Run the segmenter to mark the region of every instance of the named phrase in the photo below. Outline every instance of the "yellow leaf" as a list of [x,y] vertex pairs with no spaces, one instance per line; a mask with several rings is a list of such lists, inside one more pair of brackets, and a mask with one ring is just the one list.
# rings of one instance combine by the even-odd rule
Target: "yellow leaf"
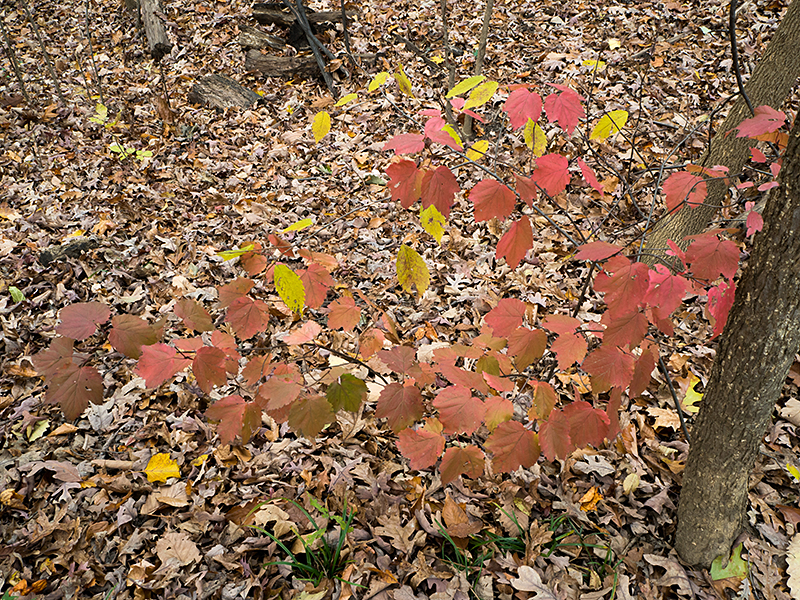
[[412,92],[411,85],[410,81],[404,72],[402,65],[401,64],[395,72],[394,76],[400,90],[404,94],[410,97],[414,97]]
[[305,301],[305,290],[301,279],[290,268],[283,264],[279,263],[274,267],[274,283],[279,295],[288,308],[297,314],[302,314]]
[[598,139],[603,140],[607,138],[611,135],[621,130],[626,124],[628,116],[628,112],[623,110],[617,110],[609,112],[601,118],[595,126],[590,136],[590,140]]
[[593,60],[588,60],[582,61],[582,65],[592,67],[593,70],[599,72],[605,69],[606,63],[603,61]]
[[459,146],[463,147],[462,141],[459,135],[451,125],[447,124],[440,130],[449,134]]
[[221,251],[216,254],[221,257],[226,261],[234,259],[253,250],[254,250],[254,244],[250,244],[238,249]]
[[445,97],[448,99],[466,93],[484,80],[486,76],[473,76],[458,83],[449,91],[447,93]]
[[621,47],[621,43],[619,39],[615,38],[610,38],[606,41],[608,41],[609,47],[610,50],[614,50],[619,48]]
[[198,467],[202,466],[207,460],[209,456],[208,454],[203,454],[198,457],[192,461],[192,465]]
[[494,81],[487,81],[476,88],[471,92],[469,97],[461,110],[465,110],[481,106],[490,100],[498,88],[499,84]]
[[431,57],[431,61],[438,65],[439,64],[443,63],[445,59],[437,55],[438,56],[433,56]]
[[352,101],[353,100],[357,99],[358,95],[354,93],[350,93],[342,97],[334,106],[336,107],[340,107]]
[[446,222],[445,218],[432,203],[428,208],[421,210],[420,217],[421,224],[426,232],[436,239],[437,243],[441,243],[441,240],[444,233],[444,226]]
[[368,87],[368,91],[371,92],[375,91],[377,89],[387,81],[389,73],[384,71],[375,75],[371,81]]
[[299,231],[308,227],[312,225],[313,223],[312,219],[307,218],[296,222],[286,228],[282,232],[284,233],[292,231]]
[[405,291],[410,292],[413,286],[416,286],[418,296],[422,296],[429,285],[430,281],[430,275],[427,267],[421,256],[413,249],[403,244],[399,251],[396,264],[398,279],[401,285]]
[[697,404],[703,399],[703,394],[696,391],[694,386],[701,381],[699,379],[696,375],[692,374],[689,383],[687,391],[681,403],[683,410],[690,413],[696,413],[700,410]]
[[166,482],[168,478],[175,477],[180,477],[180,471],[177,462],[171,459],[169,454],[165,453],[160,453],[152,456],[145,470],[149,482]]
[[484,157],[489,146],[489,140],[479,140],[474,143],[466,153],[467,158],[473,161],[477,161]]
[[800,470],[796,467],[795,466],[788,463],[787,463],[786,467],[791,476],[796,480],[794,481],[800,481]]
[[537,158],[542,156],[546,150],[547,142],[546,136],[540,126],[531,119],[529,118],[523,131],[523,135],[525,143]]
[[321,111],[315,115],[312,127],[313,134],[317,143],[329,133],[331,126],[330,114],[325,111]]

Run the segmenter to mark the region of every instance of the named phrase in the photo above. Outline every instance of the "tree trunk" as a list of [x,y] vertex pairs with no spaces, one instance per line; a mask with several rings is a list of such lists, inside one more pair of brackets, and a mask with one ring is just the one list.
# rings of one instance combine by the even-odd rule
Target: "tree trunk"
[[800,343],[800,118],[796,118],[778,179],[780,185],[768,199],[764,215],[765,229],[756,235],[753,251],[742,276],[728,320],[720,340],[714,365],[695,426],[680,497],[675,548],[687,563],[707,567],[716,556],[729,556],[731,546],[744,525],[749,476],[776,403]]
[[159,4],[159,0],[140,0],[139,4],[140,6],[141,19],[143,23],[151,56],[158,63],[164,55],[168,55],[171,51],[172,45],[168,38],[164,24],[160,16],[161,8]]
[[[744,88],[754,107],[765,105],[778,109],[790,93],[800,74],[800,0],[794,0],[788,8],[775,34]],[[708,194],[704,205],[694,208],[685,206],[676,213],[664,218],[648,236],[642,260],[651,265],[663,259],[668,240],[672,240],[684,250],[688,244],[684,237],[696,235],[704,231],[725,199],[727,187],[723,181],[715,180],[708,183]],[[743,97],[739,97],[725,120],[713,138],[710,147],[700,160],[700,164],[709,167],[720,165],[728,166],[731,177],[739,174],[749,157],[749,147],[754,145],[754,141],[747,138],[736,138],[735,133],[724,135],[751,116]]]

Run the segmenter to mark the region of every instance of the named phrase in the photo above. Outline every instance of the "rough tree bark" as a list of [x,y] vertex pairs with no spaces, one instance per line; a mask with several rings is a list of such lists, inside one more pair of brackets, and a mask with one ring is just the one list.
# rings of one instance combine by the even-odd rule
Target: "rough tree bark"
[[[788,8],[773,38],[744,88],[754,107],[765,105],[778,109],[791,91],[800,74],[800,0],[794,0]],[[723,204],[728,188],[721,180],[709,181],[706,204],[695,208],[684,207],[676,213],[664,218],[648,236],[643,261],[651,265],[663,259],[668,240],[672,240],[681,247],[685,249],[689,242],[683,238],[701,233],[712,220],[719,206]],[[711,145],[698,163],[706,166],[723,165],[728,167],[731,175],[738,175],[749,157],[749,148],[754,143],[748,138],[738,138],[733,134],[726,134],[751,115],[743,98],[739,97],[725,120],[712,139]]]
[[141,17],[145,31],[151,56],[156,62],[160,61],[162,57],[171,53],[172,45],[168,38],[164,24],[159,15],[161,8],[158,0],[139,0]]
[[736,297],[718,347],[716,359],[692,435],[691,445],[680,497],[675,547],[685,562],[706,567],[718,556],[729,556],[732,544],[743,528],[748,494],[748,479],[777,400],[800,343],[800,118],[796,118],[778,179],[780,184],[768,199],[764,215],[765,229],[756,235],[754,247],[736,292]]

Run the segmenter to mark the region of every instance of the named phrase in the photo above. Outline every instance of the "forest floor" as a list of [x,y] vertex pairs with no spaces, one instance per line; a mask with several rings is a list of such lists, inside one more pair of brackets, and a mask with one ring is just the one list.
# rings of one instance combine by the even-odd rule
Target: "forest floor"
[[[223,445],[203,413],[211,400],[183,378],[150,391],[121,355],[103,358],[105,399],[72,422],[45,400],[45,383],[31,361],[54,338],[60,309],[79,300],[99,302],[154,322],[182,296],[209,301],[242,270],[217,254],[259,241],[303,219],[313,219],[311,249],[337,257],[336,281],[354,294],[375,323],[388,311],[402,343],[418,348],[461,341],[479,333],[482,316],[504,296],[519,297],[548,315],[571,310],[580,295],[586,268],[568,259],[574,249],[553,228],[537,230],[534,249],[516,271],[493,258],[500,226],[474,223],[467,200],[459,198],[440,245],[424,234],[415,215],[391,200],[383,172],[391,157],[382,144],[409,126],[390,100],[406,106],[394,83],[386,96],[364,94],[375,73],[403,66],[416,97],[414,110],[432,107],[447,88],[447,77],[393,36],[408,38],[430,59],[444,56],[439,3],[367,0],[349,29],[354,53],[377,54],[377,63],[347,81],[335,74],[341,94],[362,90],[360,101],[337,110],[321,79],[276,79],[245,72],[237,27],[254,24],[251,5],[238,0],[206,3],[165,2],[164,14],[174,49],[158,66],[148,56],[143,35],[119,2],[28,2],[53,63],[66,104],[61,104],[35,34],[18,3],[3,2],[3,18],[33,104],[25,103],[7,57],[0,82],[0,314],[3,348],[0,388],[0,591],[5,599],[250,598],[467,599],[788,598],[786,549],[799,521],[797,469],[800,367],[796,362],[752,476],[744,552],[749,575],[713,581],[707,571],[683,565],[672,547],[681,477],[688,449],[667,385],[656,372],[643,396],[623,401],[620,436],[599,448],[578,450],[564,460],[442,485],[438,472],[412,470],[396,448],[394,436],[374,417],[370,402],[357,414],[344,413],[316,439],[301,438],[267,418],[248,444]],[[696,160],[707,143],[707,115],[736,90],[727,38],[727,2],[496,1],[483,73],[502,84],[569,84],[586,98],[591,118],[614,109],[627,109],[638,155],[631,161],[630,137],[607,141],[598,150],[631,186],[639,208],[653,202],[653,174],[641,168]],[[606,201],[576,188],[545,208],[559,224],[591,230],[606,218],[606,236],[633,235],[644,221],[613,172],[602,173]],[[672,346],[661,349],[681,398],[703,389],[715,353],[700,301],[682,308]],[[768,43],[788,2],[744,2],[738,18],[739,46],[745,78]],[[337,535],[349,510],[354,520],[342,543],[346,565],[338,578],[307,582],[298,567],[272,564],[324,554],[323,539],[304,554],[297,535]],[[266,102],[250,109],[215,110],[190,104],[186,96],[199,77],[223,73],[262,95]],[[484,4],[450,3],[448,21],[459,80],[472,74]],[[431,287],[420,300],[399,288],[393,263],[400,243],[413,243],[431,268]],[[148,477],[147,464],[159,452],[176,461],[179,475],[160,483]],[[331,134],[315,144],[310,121],[323,108],[334,114]],[[502,160],[526,167],[520,135],[511,134]],[[602,299],[590,295],[579,308],[582,320],[599,321]],[[264,297],[276,307],[266,338],[292,326],[274,298]],[[81,241],[83,250],[47,262],[47,253]],[[338,53],[343,49],[341,32],[319,34]],[[578,371],[553,382],[568,390],[582,378]],[[353,348],[357,335],[344,333],[330,344]],[[114,144],[144,152],[123,158]],[[605,61],[598,73],[583,61]],[[686,399],[690,429],[695,405]],[[108,119],[96,111],[102,97]]]

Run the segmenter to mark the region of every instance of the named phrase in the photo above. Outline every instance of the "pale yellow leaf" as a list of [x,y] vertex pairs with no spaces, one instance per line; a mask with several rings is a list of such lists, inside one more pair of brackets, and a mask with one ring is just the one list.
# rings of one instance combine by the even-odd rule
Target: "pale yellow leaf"
[[280,262],[274,269],[274,283],[280,297],[289,309],[298,314],[302,314],[305,301],[305,291],[303,283],[299,276],[293,272],[290,268]]
[[606,65],[605,61],[593,60],[588,60],[582,61],[582,65],[585,66],[592,67],[593,70],[599,72],[605,69]]
[[412,92],[411,83],[410,81],[404,72],[402,65],[396,69],[394,76],[400,90],[404,94],[410,97],[414,97]]
[[422,296],[429,285],[430,281],[430,275],[427,267],[422,257],[414,250],[408,246],[402,245],[399,251],[396,264],[398,279],[401,285],[405,291],[410,292],[413,286],[416,286],[418,296]]
[[682,408],[687,412],[694,413],[699,412],[699,406],[696,405],[703,399],[703,394],[696,391],[694,386],[701,381],[699,379],[696,375],[692,374],[688,386],[686,394],[681,403]]
[[532,151],[533,155],[537,158],[543,156],[546,150],[547,144],[547,139],[545,134],[541,127],[529,118],[523,130],[523,137],[526,144]]
[[491,99],[500,85],[494,81],[486,81],[472,91],[462,109],[465,110],[481,106]]
[[601,118],[595,126],[590,136],[590,140],[598,139],[603,140],[607,138],[611,135],[621,130],[626,124],[628,116],[628,112],[623,110],[616,110],[608,113]]
[[351,93],[342,97],[334,106],[336,107],[340,107],[354,100],[358,97],[356,93]]
[[368,91],[373,92],[386,82],[389,76],[388,72],[383,71],[375,75],[368,86]]
[[486,76],[473,76],[462,81],[455,85],[452,89],[448,91],[445,97],[448,99],[466,93],[484,80]]
[[791,598],[800,598],[800,534],[795,534],[792,539],[787,548],[786,562],[787,562],[786,574],[788,575],[788,580],[787,584],[791,593]]
[[451,125],[448,124],[440,129],[450,135],[458,145],[458,146],[463,147],[462,141],[459,135]]
[[606,41],[608,41],[609,49],[613,50],[617,49],[621,47],[621,43],[619,39],[615,38],[610,38]]
[[180,477],[180,471],[177,462],[171,459],[169,453],[158,453],[151,457],[145,470],[149,482],[166,482],[168,478],[175,477]]
[[312,219],[307,218],[296,222],[289,226],[283,230],[284,233],[292,231],[299,231],[308,227],[312,225],[313,223]]
[[445,218],[432,203],[428,208],[421,210],[420,217],[421,224],[426,232],[436,239],[437,243],[441,243],[442,237],[444,233],[444,226],[446,222]]
[[466,153],[467,158],[473,161],[477,161],[484,157],[489,146],[489,140],[479,140],[474,143]]
[[312,131],[317,143],[328,134],[331,128],[331,121],[329,113],[322,111],[315,115],[312,125]]

